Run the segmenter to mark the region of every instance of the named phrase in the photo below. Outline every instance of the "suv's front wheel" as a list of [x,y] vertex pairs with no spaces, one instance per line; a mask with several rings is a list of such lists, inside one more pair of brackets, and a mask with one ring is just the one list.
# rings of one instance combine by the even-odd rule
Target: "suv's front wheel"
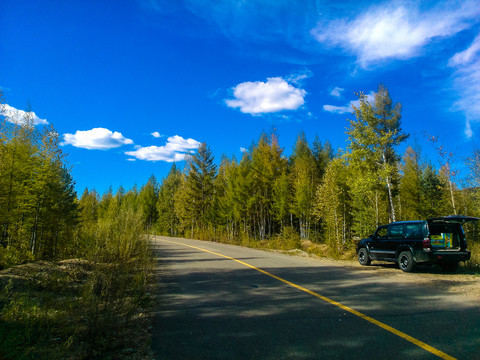
[[410,272],[414,270],[416,264],[410,251],[404,251],[399,254],[398,259],[398,264],[400,269],[405,272]]
[[366,248],[361,248],[358,253],[358,260],[361,265],[366,266],[370,265],[371,261],[368,252]]

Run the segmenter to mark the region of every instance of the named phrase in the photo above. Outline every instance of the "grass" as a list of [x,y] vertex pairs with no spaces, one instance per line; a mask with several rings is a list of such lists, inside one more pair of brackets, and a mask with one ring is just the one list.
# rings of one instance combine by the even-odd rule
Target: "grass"
[[148,315],[153,305],[143,264],[133,261],[126,265],[99,263],[83,260],[65,260],[57,263],[40,261],[7,269],[0,272],[0,359],[141,359],[149,357],[150,337],[148,329],[150,320]]

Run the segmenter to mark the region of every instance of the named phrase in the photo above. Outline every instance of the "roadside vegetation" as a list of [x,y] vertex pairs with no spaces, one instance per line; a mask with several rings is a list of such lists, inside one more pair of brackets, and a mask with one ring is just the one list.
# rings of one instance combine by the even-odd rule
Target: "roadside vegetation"
[[152,298],[152,268],[153,262],[145,229],[146,223],[135,192],[126,193],[125,197],[105,198],[100,202],[78,201],[72,178],[59,145],[59,134],[50,126],[41,129],[33,123],[31,113],[26,112],[24,117],[11,124],[2,116],[0,123],[0,359],[57,359],[140,358],[149,354],[150,337],[148,329]]
[[[152,298],[152,256],[146,234],[188,237],[261,248],[302,251],[335,258],[353,258],[357,239],[370,235],[378,225],[400,220],[423,219],[451,214],[480,216],[480,155],[475,149],[469,159],[459,159],[445,150],[440,139],[426,134],[427,143],[437,151],[439,161],[433,162],[424,157],[420,147],[401,129],[401,105],[393,102],[387,89],[380,85],[373,100],[359,92],[359,103],[346,131],[348,140],[345,148],[336,150],[318,137],[310,145],[305,134],[300,133],[290,155],[286,156],[275,133],[261,135],[239,159],[224,156],[218,165],[205,142],[187,160],[183,169],[173,164],[168,175],[159,182],[153,175],[141,188],[109,190],[103,194],[87,188],[79,197],[61,149],[59,135],[51,125],[39,129],[29,112],[13,123],[0,116],[0,359],[140,357],[148,351],[148,313]],[[465,226],[473,258],[463,266],[470,272],[480,272],[480,238],[476,226]],[[470,174],[459,174],[458,169],[462,160],[466,162]],[[402,143],[406,149],[402,156],[397,150]]]

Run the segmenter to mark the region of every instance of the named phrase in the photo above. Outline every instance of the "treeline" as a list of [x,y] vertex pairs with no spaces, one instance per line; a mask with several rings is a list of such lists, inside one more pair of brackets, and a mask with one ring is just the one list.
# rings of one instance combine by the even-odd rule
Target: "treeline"
[[[110,190],[103,194],[86,189],[78,200],[59,145],[59,136],[51,126],[38,131],[27,111],[23,120],[14,124],[2,119],[0,137],[0,264],[16,263],[33,259],[91,255],[109,251],[113,257],[120,256],[132,246],[122,234],[128,234],[128,226],[133,226],[137,237],[139,229],[153,233],[241,243],[252,241],[304,239],[326,243],[336,254],[352,248],[354,238],[367,236],[380,224],[401,220],[419,219],[450,214],[479,215],[477,192],[478,182],[461,190],[456,185],[457,172],[452,167],[452,155],[447,153],[436,138],[428,137],[429,144],[435,148],[442,163],[438,167],[426,160],[417,146],[409,146],[402,157],[398,152],[398,146],[410,137],[401,129],[401,105],[393,102],[387,89],[380,85],[373,101],[369,101],[363,93],[359,93],[359,103],[346,131],[347,143],[346,148],[334,150],[328,142],[322,143],[317,136],[310,145],[304,133],[300,133],[290,155],[286,156],[275,133],[263,134],[239,159],[225,157],[217,164],[208,146],[204,142],[195,154],[189,156],[183,169],[174,164],[166,177],[159,182],[152,176],[142,188]],[[479,157],[476,151],[468,164],[474,179],[478,179]]]
[[86,198],[79,202],[72,177],[60,145],[60,136],[52,126],[35,126],[32,112],[27,109],[22,118],[4,116],[3,106],[4,98],[0,92],[0,269],[38,259],[55,260],[75,257],[86,258],[95,262],[102,261],[121,263],[140,256],[148,262],[148,254],[141,213],[136,197],[130,202],[128,196],[120,203],[120,195],[110,200],[107,195],[97,210],[96,201],[90,207]]
[[64,156],[59,147],[59,135],[51,125],[39,129],[35,126],[31,112],[26,111],[22,119],[14,119],[15,123],[10,122],[2,115],[0,119],[0,264],[18,263],[37,258],[53,258],[66,255],[75,248],[73,233],[77,224],[77,201],[72,178],[64,162]]
[[79,201],[83,219],[99,216],[115,204],[132,203],[140,209],[143,224],[149,231],[172,236],[183,236],[220,241],[237,242],[295,237],[326,243],[337,253],[351,247],[353,238],[367,236],[379,225],[393,221],[419,219],[450,214],[478,215],[478,203],[474,189],[458,190],[454,180],[456,173],[452,168],[451,158],[438,143],[438,139],[430,137],[429,142],[436,148],[443,163],[438,167],[424,159],[419,148],[408,147],[403,157],[398,154],[397,147],[409,137],[401,128],[401,105],[393,103],[387,88],[380,86],[373,101],[369,102],[364,94],[359,93],[359,104],[346,132],[348,139],[346,148],[334,151],[328,142],[322,143],[317,137],[310,146],[304,133],[299,134],[291,155],[287,157],[275,134],[263,134],[240,159],[223,157],[218,167],[208,146],[203,142],[196,154],[190,155],[184,168],[180,169],[174,164],[169,173],[159,184],[153,175],[143,187],[125,192],[121,187],[115,195],[111,190],[102,196],[93,191],[86,190]]

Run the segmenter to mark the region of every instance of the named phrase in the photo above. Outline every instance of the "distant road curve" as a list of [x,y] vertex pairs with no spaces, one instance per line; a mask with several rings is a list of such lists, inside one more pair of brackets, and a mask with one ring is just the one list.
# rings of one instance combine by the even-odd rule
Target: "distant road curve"
[[154,328],[153,348],[158,359],[381,359],[389,358],[428,359],[480,359],[480,303],[467,302],[448,292],[407,282],[392,282],[390,277],[380,272],[341,267],[321,260],[297,257],[217,243],[157,236],[153,241],[158,260],[159,279],[161,286],[161,300]]

